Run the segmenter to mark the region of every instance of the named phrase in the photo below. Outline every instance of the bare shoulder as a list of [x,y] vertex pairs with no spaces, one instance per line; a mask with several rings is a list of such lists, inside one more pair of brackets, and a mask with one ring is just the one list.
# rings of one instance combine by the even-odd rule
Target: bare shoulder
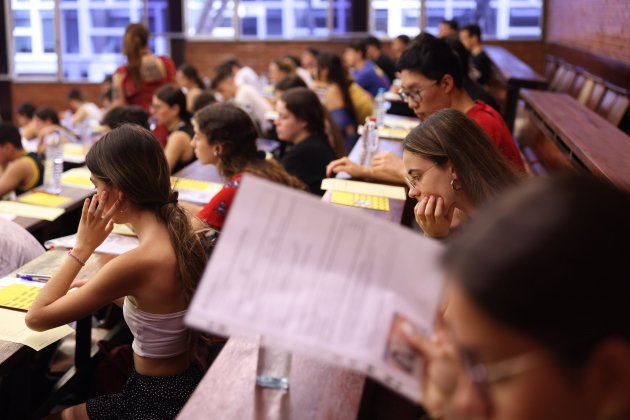
[[149,82],[153,82],[161,80],[166,76],[166,70],[163,62],[160,58],[153,55],[147,55],[143,56],[141,66],[141,76],[144,81]]

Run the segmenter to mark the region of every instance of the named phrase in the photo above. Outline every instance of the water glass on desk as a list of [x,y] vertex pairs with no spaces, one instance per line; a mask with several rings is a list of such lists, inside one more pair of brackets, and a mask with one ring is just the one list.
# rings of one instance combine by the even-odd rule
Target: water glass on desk
[[291,362],[292,356],[290,352],[262,345],[259,346],[256,376],[256,385],[265,388],[288,389],[290,382]]

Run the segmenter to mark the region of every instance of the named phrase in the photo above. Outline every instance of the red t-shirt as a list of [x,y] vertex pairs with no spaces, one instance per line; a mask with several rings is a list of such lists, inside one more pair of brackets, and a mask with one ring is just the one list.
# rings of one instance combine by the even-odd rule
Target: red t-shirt
[[172,59],[166,56],[159,56],[164,65],[166,73],[164,77],[160,80],[149,82],[142,81],[138,87],[135,86],[132,79],[127,72],[127,66],[120,66],[115,72],[123,75],[123,82],[122,80],[123,91],[127,105],[137,105],[149,112],[151,105],[154,92],[160,87],[165,84],[175,81],[176,68]]
[[228,212],[236,193],[242,177],[243,173],[238,173],[230,180],[222,188],[197,214],[200,219],[204,220],[213,227],[218,229],[222,228]]
[[520,171],[525,172],[525,167],[517,146],[504,120],[498,112],[481,100],[476,100],[475,105],[467,113],[468,116],[477,122],[486,133],[494,142],[505,157],[517,167]]

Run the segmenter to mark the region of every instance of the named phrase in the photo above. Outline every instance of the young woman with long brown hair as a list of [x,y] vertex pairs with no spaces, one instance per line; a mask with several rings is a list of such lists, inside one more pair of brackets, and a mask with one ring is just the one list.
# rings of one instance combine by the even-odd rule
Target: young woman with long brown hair
[[[446,108],[433,114],[409,133],[403,142],[403,161],[406,174],[405,179],[410,187],[409,196],[418,200],[415,210],[416,220],[427,236],[438,237],[447,237],[455,224],[466,219],[485,201],[521,181],[521,176],[503,155],[478,124],[464,114],[451,108]],[[456,213],[454,224],[452,219]]]
[[[91,148],[85,160],[97,192],[92,199],[85,199],[75,246],[42,290],[26,315],[26,323],[32,330],[43,331],[82,318],[108,303],[115,302],[122,306],[125,319],[133,335],[134,371],[120,394],[95,398],[83,404],[69,408],[62,414],[64,418],[174,418],[203,376],[202,366],[195,360],[198,339],[183,324],[183,318],[206,263],[206,256],[201,236],[193,231],[186,213],[177,203],[177,192],[171,189],[168,167],[162,149],[149,131],[129,123],[109,132]],[[114,223],[130,223],[138,237],[140,246],[113,259],[100,269],[88,282],[71,294],[68,290],[79,271],[94,251],[112,231]]]
[[162,85],[174,81],[176,72],[174,63],[168,56],[156,56],[148,49],[149,32],[143,24],[134,23],[126,27],[123,43],[123,53],[127,59],[127,64],[118,68],[113,76],[113,101],[112,106],[137,105],[149,111],[153,94]]
[[299,189],[306,189],[303,183],[289,174],[276,160],[266,159],[264,153],[257,150],[256,143],[258,137],[258,131],[253,121],[246,112],[236,106],[225,104],[216,104],[203,108],[197,112],[193,119],[195,134],[192,142],[195,150],[195,154],[201,163],[216,165],[219,174],[227,181],[222,190],[202,208],[189,205],[186,207],[215,229],[221,229],[239,185],[243,174],[248,173],[282,184]]

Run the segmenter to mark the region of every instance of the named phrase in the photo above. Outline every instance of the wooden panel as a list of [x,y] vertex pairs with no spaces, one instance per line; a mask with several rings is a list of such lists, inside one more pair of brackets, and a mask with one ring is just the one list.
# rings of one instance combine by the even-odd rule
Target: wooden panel
[[606,89],[604,85],[601,81],[596,81],[584,105],[591,110],[595,110],[599,105],[604,94]]
[[576,159],[580,162],[593,174],[608,180],[622,188],[630,190],[630,138],[625,134],[599,115],[585,107],[569,95],[546,91],[530,90],[522,90],[521,95],[529,108],[552,134],[569,152],[568,156],[571,160]]

